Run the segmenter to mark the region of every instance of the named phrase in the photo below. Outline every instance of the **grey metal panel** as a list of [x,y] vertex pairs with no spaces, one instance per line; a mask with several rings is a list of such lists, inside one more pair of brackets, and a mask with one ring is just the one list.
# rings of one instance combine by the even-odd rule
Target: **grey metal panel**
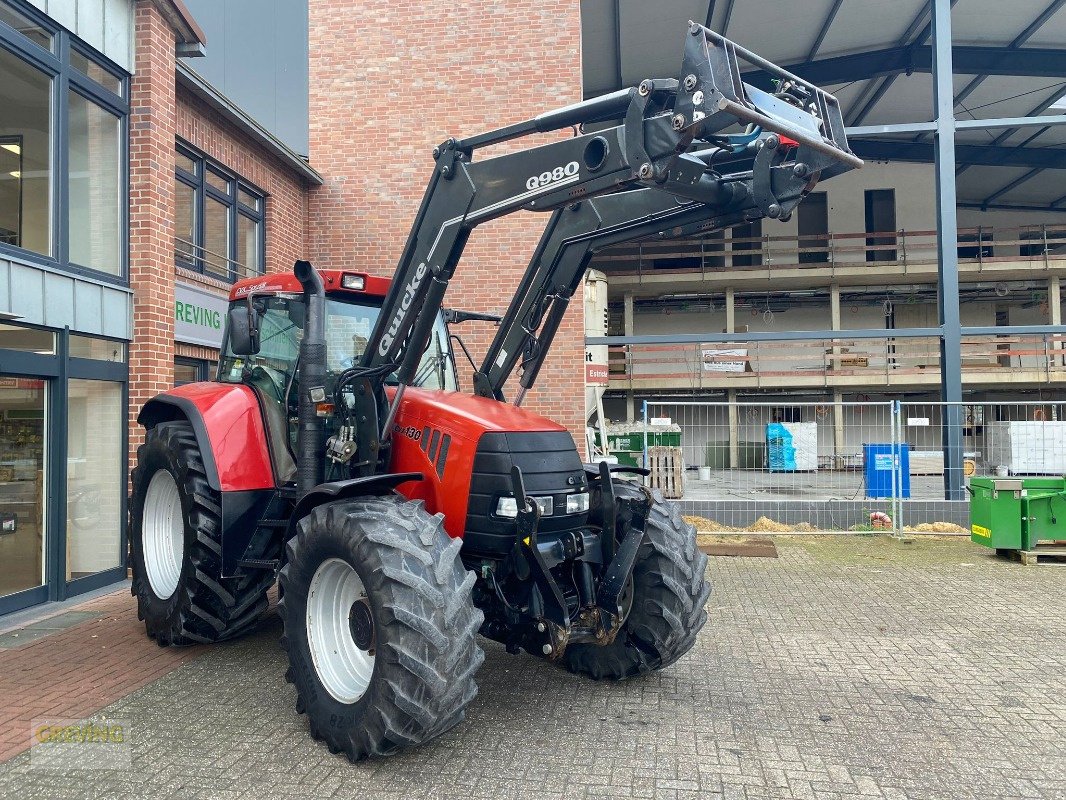
[[4,258],[0,258],[0,312],[11,313],[10,273],[11,262]]
[[75,30],[79,37],[99,51],[104,52],[105,44],[104,39],[105,19],[104,4],[103,0],[77,0],[77,26]]
[[33,4],[42,10],[59,23],[70,30],[76,32],[77,24],[77,0],[36,0]]
[[102,289],[100,285],[82,282],[75,282],[75,321],[72,327],[78,330],[89,330],[98,329],[102,326],[103,310]]
[[129,0],[104,0],[104,18],[105,24],[103,53],[132,73],[133,70],[133,3]]
[[275,111],[280,138],[304,156],[309,153],[309,61],[308,2],[287,2],[283,0],[275,0],[278,11],[275,20],[276,42],[287,42],[286,49],[287,57],[274,63]]
[[308,153],[308,0],[186,0],[187,7],[205,32],[207,39],[206,56],[185,60],[193,70],[280,140],[301,154]]
[[133,72],[133,30],[134,0],[29,0],[29,2],[64,27],[75,34],[128,71]]
[[102,326],[99,331],[102,335],[120,338],[130,338],[131,295],[119,290],[103,286],[103,313]]
[[0,310],[19,315],[19,322],[56,328],[68,326],[75,332],[127,339],[132,337],[132,292],[126,287],[70,273],[52,266],[42,266],[9,258],[0,258]]
[[33,324],[44,324],[44,272],[29,266],[17,263],[12,263],[10,273],[11,300],[14,312],[21,315],[23,321]]
[[74,292],[75,280],[70,277],[53,273],[44,273],[45,306],[44,313],[44,324],[50,327],[59,328],[69,326],[73,327],[75,320]]

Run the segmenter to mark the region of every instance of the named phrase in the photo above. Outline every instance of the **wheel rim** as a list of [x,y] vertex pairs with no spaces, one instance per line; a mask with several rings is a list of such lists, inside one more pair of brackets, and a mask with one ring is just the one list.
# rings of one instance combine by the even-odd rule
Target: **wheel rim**
[[152,478],[146,494],[142,526],[142,541],[145,570],[152,590],[158,598],[166,600],[173,595],[179,582],[184,552],[184,522],[179,491],[173,475],[165,469],[159,469]]
[[375,664],[374,624],[363,582],[353,568],[341,559],[331,558],[319,565],[312,579],[307,603],[306,624],[308,643],[317,676],[330,695],[341,703],[350,704],[360,700],[369,685]]

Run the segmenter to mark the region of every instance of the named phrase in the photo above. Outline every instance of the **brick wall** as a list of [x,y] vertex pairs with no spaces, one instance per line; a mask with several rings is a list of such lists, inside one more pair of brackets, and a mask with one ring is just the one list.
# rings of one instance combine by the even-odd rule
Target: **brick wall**
[[[477,10],[463,11],[434,4],[401,3],[380,0],[319,0],[310,4],[310,163],[326,178],[326,185],[313,190],[309,199],[308,247],[313,261],[320,267],[353,268],[391,276],[433,167],[432,148],[450,135],[463,136],[505,125],[581,99],[580,4],[565,1],[504,0],[470,5]],[[474,233],[447,296],[448,306],[503,312],[546,222],[546,217],[522,212],[479,227]],[[583,306],[578,291],[526,407],[556,419],[569,428],[584,451]],[[487,325],[466,322],[459,330],[477,355],[483,353],[492,331]],[[521,147],[552,140],[543,136],[521,139]],[[469,367],[460,373],[468,380]]]
[[130,443],[132,456],[141,440],[141,429],[134,419],[146,400],[171,386],[173,381],[174,233],[174,196],[173,192],[174,136],[176,118],[174,33],[151,0],[138,0],[135,21],[135,72],[131,86],[130,145],[130,279],[134,295],[134,336],[130,346]]
[[225,297],[229,284],[175,267],[174,250],[175,199],[173,191],[176,138],[182,138],[265,193],[266,269],[271,272],[291,269],[295,259],[306,257],[307,193],[305,180],[204,102],[175,85],[175,35],[151,0],[139,0],[136,15],[136,66],[131,88],[130,151],[130,247],[131,285],[134,291],[134,337],[130,347],[130,395],[131,455],[143,438],[134,418],[148,398],[173,386],[173,361],[177,350],[179,354],[215,360],[219,357],[216,349],[184,346],[174,342],[174,280],[198,285]]

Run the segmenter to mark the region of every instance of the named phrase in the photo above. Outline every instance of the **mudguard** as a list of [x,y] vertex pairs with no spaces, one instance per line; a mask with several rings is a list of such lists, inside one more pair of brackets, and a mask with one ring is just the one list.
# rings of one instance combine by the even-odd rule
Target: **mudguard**
[[425,479],[421,472],[406,472],[403,473],[382,474],[320,484],[300,498],[288,521],[286,541],[294,535],[298,522],[315,507],[321,504],[354,496],[388,494],[401,484],[411,481],[421,481]]
[[191,423],[206,468],[208,484],[214,489],[223,492],[275,489],[275,482],[263,419],[258,399],[251,388],[243,385],[211,382],[185,384],[158,395],[147,402],[136,419],[147,429],[161,422],[184,419]]

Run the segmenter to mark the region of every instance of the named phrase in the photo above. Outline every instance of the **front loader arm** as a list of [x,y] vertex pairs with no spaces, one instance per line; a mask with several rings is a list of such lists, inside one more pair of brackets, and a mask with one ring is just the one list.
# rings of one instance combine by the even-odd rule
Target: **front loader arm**
[[[804,176],[816,181],[820,170],[862,164],[848,149],[835,99],[792,76],[798,88],[788,90],[804,100],[814,96],[818,103],[797,109],[790,94],[769,95],[741,82],[737,56],[758,58],[698,24],[690,23],[681,73],[678,79],[645,80],[637,87],[562,108],[523,122],[463,140],[450,139],[434,151],[436,165],[361,362],[340,378],[338,389],[362,383],[353,393],[364,472],[378,469],[370,453],[381,453],[406,386],[412,380],[469,235],[476,225],[521,209],[554,210],[581,200],[625,188],[652,187],[666,193],[720,206],[754,203],[764,206],[769,217],[788,213],[776,189],[780,163],[754,163],[752,184],[725,180],[699,156],[687,153],[692,145],[718,145],[722,132],[755,118],[757,123],[796,142]],[[527,135],[619,119],[612,128],[475,162],[474,155],[479,149]],[[381,377],[395,370],[399,386],[390,403],[386,401]]]
[[474,376],[474,392],[479,395],[504,400],[503,387],[516,367],[521,367],[516,404],[520,404],[525,394],[533,385],[572,297],[580,286],[592,256],[603,248],[624,242],[656,235],[685,236],[706,234],[760,216],[751,202],[726,206],[685,201],[656,189],[640,189],[584,200],[553,213],[515,296],[502,320],[479,369]]

